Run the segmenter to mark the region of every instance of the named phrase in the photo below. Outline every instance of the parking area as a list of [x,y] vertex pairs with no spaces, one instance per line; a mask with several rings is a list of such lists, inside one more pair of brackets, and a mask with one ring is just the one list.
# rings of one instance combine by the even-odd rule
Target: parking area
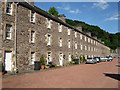
[[[25,73],[27,74],[16,76],[10,76],[2,79],[2,87],[5,88],[118,88],[118,81],[120,81],[119,75],[118,72],[119,65],[120,61],[117,58],[115,60],[114,58],[112,62],[103,62],[95,64],[87,64],[77,65],[69,67],[57,69],[47,71],[43,72]],[[117,62],[119,61],[119,63]]]

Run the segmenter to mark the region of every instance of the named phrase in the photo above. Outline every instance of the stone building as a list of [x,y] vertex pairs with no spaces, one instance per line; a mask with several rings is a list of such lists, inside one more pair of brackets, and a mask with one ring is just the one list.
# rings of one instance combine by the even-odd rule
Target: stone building
[[36,61],[40,59],[42,53],[45,57],[47,61],[45,62],[47,63],[51,61],[57,64],[63,65],[68,62],[71,61],[71,56],[74,55],[77,59],[81,55],[85,55],[85,57],[102,56],[106,56],[110,54],[109,52],[110,48],[106,46],[96,38],[90,36],[92,35],[84,33],[82,31],[82,27],[76,28],[67,24],[65,21],[65,16],[61,15],[58,17],[52,15],[37,7],[32,4],[34,3],[24,2],[18,2],[20,3],[12,2],[1,2],[2,10],[0,17],[2,17],[2,22],[0,25],[1,29],[0,30],[0,40],[1,44],[0,49],[0,59],[5,66],[5,68],[8,72],[12,72],[17,70],[16,69],[20,72],[29,70],[33,69],[34,65],[34,61]]

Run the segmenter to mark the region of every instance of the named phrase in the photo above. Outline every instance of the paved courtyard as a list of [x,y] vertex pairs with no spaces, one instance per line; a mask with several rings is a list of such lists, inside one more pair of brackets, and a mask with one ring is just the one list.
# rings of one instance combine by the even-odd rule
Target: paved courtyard
[[120,81],[120,79],[118,75],[118,70],[119,66],[118,63],[118,59],[115,59],[111,62],[103,62],[96,64],[87,64],[77,65],[69,67],[57,69],[47,71],[43,72],[25,73],[27,74],[16,76],[11,76],[4,78],[3,77],[2,84],[3,88],[118,88],[118,81]]

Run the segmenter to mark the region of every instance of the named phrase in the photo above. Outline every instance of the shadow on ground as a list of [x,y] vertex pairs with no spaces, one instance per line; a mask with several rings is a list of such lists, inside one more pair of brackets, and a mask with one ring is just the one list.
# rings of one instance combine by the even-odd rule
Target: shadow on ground
[[119,81],[120,81],[120,74],[114,74],[104,73],[105,76],[110,77]]
[[115,65],[118,67],[120,67],[120,65]]

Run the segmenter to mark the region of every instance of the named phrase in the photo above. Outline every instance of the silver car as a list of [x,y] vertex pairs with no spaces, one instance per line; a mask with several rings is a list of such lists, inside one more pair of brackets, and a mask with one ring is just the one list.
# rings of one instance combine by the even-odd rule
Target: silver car
[[91,58],[87,58],[86,64],[87,63],[93,64],[97,63],[97,62],[96,58],[92,57]]
[[104,57],[100,57],[100,61],[103,62],[107,61],[106,60],[106,58]]

